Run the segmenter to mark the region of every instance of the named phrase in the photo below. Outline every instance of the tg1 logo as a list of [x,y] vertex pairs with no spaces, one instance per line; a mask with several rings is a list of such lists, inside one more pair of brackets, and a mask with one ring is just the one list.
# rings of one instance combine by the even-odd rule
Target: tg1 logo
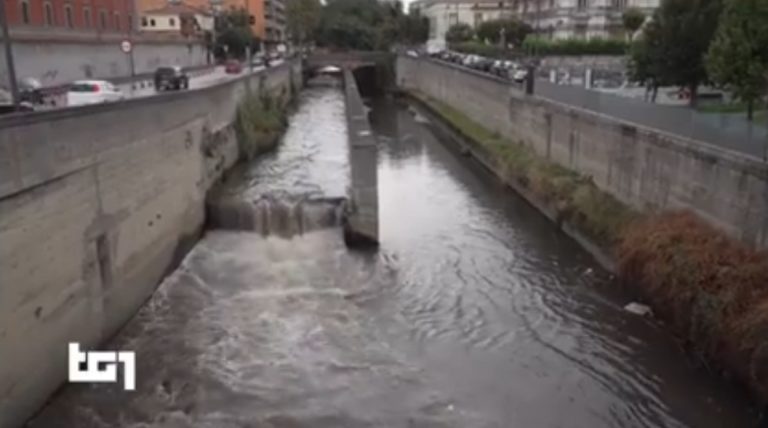
[[[123,364],[123,378],[124,390],[129,391],[135,390],[135,352],[129,351],[80,351],[79,343],[69,343],[68,356],[68,376],[70,382],[87,383],[91,382],[102,383],[117,382],[117,364]],[[82,371],[81,366],[82,363],[87,363],[86,369]]]

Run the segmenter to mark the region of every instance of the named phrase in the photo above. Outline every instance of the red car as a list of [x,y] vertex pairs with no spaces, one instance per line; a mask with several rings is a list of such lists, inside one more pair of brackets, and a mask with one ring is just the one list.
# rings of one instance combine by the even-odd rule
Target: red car
[[236,60],[230,60],[225,63],[225,72],[229,74],[238,74],[242,72],[242,66],[240,62]]

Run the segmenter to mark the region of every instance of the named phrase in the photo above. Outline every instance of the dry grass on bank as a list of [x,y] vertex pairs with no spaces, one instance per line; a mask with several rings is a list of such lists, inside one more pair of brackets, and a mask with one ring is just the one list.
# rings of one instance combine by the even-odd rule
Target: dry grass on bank
[[658,311],[664,315],[687,341],[690,349],[708,360],[716,361],[737,371],[765,396],[768,392],[768,255],[732,239],[689,212],[672,212],[649,217],[632,225],[626,231],[618,248],[620,274],[624,278],[642,287]]

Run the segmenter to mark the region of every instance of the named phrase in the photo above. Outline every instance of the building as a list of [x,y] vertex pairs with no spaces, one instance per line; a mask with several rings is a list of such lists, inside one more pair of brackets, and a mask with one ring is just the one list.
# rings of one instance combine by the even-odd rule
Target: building
[[140,20],[140,27],[142,31],[151,32],[161,32],[180,33],[185,37],[201,36],[206,32],[212,32],[214,28],[214,21],[212,13],[204,10],[195,8],[182,3],[174,3],[158,9],[149,10],[142,12]]
[[262,39],[266,41],[269,44],[278,44],[284,42],[286,38],[286,24],[285,5],[284,0],[265,0],[264,15],[264,33]]
[[445,35],[450,27],[458,23],[465,23],[475,28],[485,21],[497,19],[511,13],[509,6],[502,1],[494,0],[478,0],[474,1],[462,0],[416,0],[409,5],[409,13],[424,16],[429,20],[429,39],[431,44],[445,45]]
[[630,7],[636,7],[649,14],[659,6],[660,0],[476,0],[417,0],[409,5],[409,13],[418,13],[428,18],[430,23],[430,43],[444,45],[446,33],[451,26],[461,22],[475,28],[482,22],[503,17],[517,17],[528,23],[539,33],[554,39],[581,38],[605,38],[623,36],[622,15],[623,11]]
[[[231,9],[245,9],[255,18],[252,27],[253,33],[262,40],[268,43],[279,43],[283,41],[285,36],[285,25],[284,4],[283,0],[183,0],[183,5],[210,15],[215,15]],[[181,0],[136,0],[138,4],[138,10],[142,17],[172,5],[182,4]],[[143,30],[153,31],[143,26],[142,26]]]
[[136,27],[135,22],[136,10],[134,0],[8,0],[3,1],[9,26],[22,31],[39,30],[40,33],[56,33],[60,34],[75,33],[82,36],[91,33],[129,33],[134,31]]
[[624,37],[625,33],[622,22],[622,14],[628,8],[637,8],[649,15],[659,6],[661,0],[512,0],[515,15],[520,17],[531,25],[537,32],[555,39],[580,38],[601,38]]

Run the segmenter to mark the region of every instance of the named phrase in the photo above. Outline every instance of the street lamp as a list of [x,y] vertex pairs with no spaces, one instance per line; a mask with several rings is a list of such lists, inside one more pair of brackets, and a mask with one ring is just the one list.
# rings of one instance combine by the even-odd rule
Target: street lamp
[[18,84],[16,78],[15,67],[13,58],[12,45],[5,10],[5,1],[0,4],[0,26],[2,27],[2,31],[6,61],[7,71],[8,69],[9,83],[14,109],[18,109],[20,100],[19,97]]

